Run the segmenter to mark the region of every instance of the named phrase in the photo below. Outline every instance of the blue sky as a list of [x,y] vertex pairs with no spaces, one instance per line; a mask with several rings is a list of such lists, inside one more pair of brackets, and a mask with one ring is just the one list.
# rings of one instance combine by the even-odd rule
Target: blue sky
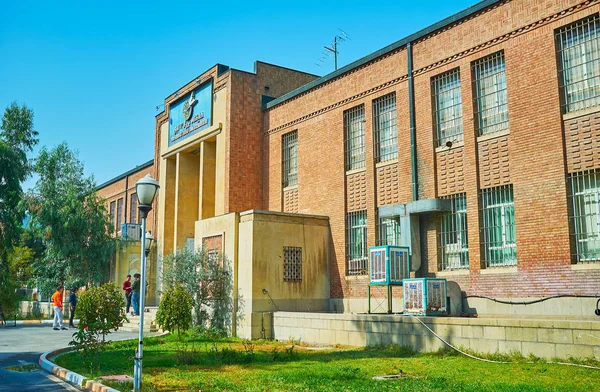
[[0,26],[0,111],[14,101],[25,103],[35,111],[35,125],[40,134],[40,145],[52,147],[63,141],[78,151],[88,174],[93,174],[99,184],[152,158],[156,109],[168,95],[218,62],[252,72],[255,59],[320,75],[333,71],[333,58],[319,66],[314,65],[322,55],[324,45],[329,45],[341,28],[352,38],[340,46],[339,67],[347,64],[476,3],[472,0],[413,2],[381,0],[377,2],[278,1],[262,2],[144,1],[62,2],[25,0],[6,2],[2,6],[3,17]]

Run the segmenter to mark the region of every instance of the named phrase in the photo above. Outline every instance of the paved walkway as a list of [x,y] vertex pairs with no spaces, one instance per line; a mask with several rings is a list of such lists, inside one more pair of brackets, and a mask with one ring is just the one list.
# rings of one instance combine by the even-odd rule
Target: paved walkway
[[[76,329],[54,331],[51,324],[36,324],[34,325],[18,325],[14,327],[0,326],[0,392],[17,391],[21,392],[30,391],[77,391],[79,390],[40,370],[28,373],[24,373],[4,370],[4,367],[18,365],[28,362],[37,364],[40,356],[44,352],[60,348],[67,347]],[[138,336],[138,332],[122,332],[118,331],[110,335],[111,340],[134,338]]]

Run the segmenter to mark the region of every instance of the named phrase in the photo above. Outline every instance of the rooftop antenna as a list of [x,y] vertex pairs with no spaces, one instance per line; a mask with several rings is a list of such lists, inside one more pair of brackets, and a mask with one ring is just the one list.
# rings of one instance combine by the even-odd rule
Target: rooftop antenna
[[331,53],[333,53],[334,59],[334,66],[336,71],[338,68],[338,56],[339,52],[338,49],[338,45],[347,40],[350,40],[350,37],[342,29],[338,29],[340,32],[334,36],[334,40],[331,46],[324,46],[325,51],[322,57],[318,61],[315,65],[320,66],[326,60]]

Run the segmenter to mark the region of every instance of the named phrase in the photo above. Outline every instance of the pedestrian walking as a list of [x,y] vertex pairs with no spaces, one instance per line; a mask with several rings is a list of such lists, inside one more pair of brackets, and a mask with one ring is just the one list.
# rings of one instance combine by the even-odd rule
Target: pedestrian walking
[[135,316],[139,316],[139,311],[140,311],[139,307],[140,295],[140,275],[141,274],[138,273],[134,274],[134,280],[131,287],[132,293],[133,311],[133,315]]
[[57,288],[56,292],[52,295],[51,299],[54,305],[54,311],[53,330],[69,330],[63,324],[63,315],[62,313],[63,299],[62,299],[64,288],[61,284]]
[[125,281],[124,282],[122,288],[125,292],[126,302],[126,314],[129,314],[129,312],[131,305],[132,299],[131,280],[131,276],[132,275],[128,274]]
[[69,327],[74,328],[75,328],[74,322],[73,321],[76,308],[77,304],[77,297],[76,292],[77,294],[78,289],[76,286],[71,292],[68,299],[69,303],[70,312]]

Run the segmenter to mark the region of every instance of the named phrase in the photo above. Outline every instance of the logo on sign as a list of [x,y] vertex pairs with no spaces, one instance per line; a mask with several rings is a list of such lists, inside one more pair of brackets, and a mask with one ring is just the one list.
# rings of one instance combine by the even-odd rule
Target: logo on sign
[[184,103],[183,110],[183,116],[186,121],[189,121],[192,116],[193,112],[193,108],[194,106],[198,101],[195,97],[194,91],[192,91],[190,95],[190,98]]
[[441,286],[437,283],[434,283],[433,286],[434,289],[439,289],[440,287]]
[[417,285],[415,284],[409,284],[409,288],[413,290],[416,290],[417,289]]

